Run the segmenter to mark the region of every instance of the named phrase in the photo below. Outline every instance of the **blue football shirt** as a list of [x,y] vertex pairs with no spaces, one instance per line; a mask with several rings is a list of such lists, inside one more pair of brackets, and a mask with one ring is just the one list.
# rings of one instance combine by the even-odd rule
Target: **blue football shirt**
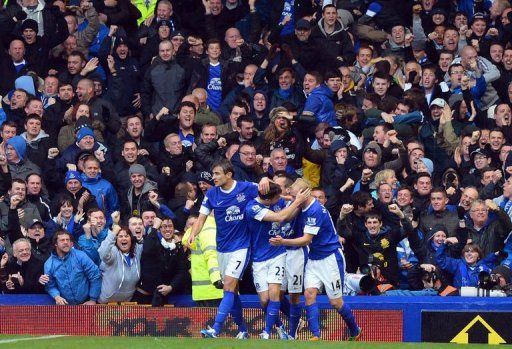
[[283,236],[282,230],[283,226],[280,222],[271,222],[263,221],[263,219],[269,211],[277,212],[286,207],[286,202],[281,198],[275,205],[269,206],[264,205],[256,198],[248,203],[246,208],[245,217],[251,238],[251,248],[253,261],[258,262],[266,261],[286,252],[285,246],[273,246],[269,244],[269,239],[278,235]]
[[257,184],[250,182],[239,182],[235,181],[233,187],[228,190],[224,190],[219,187],[213,187],[208,190],[201,206],[200,213],[207,215],[213,210],[217,228],[217,233],[216,237],[217,243],[217,251],[224,253],[250,247],[250,237],[244,217],[246,206],[248,202],[258,196],[258,188]]
[[301,229],[304,233],[313,235],[313,239],[309,247],[309,258],[313,260],[323,259],[333,253],[338,249],[341,248],[336,230],[330,215],[323,205],[318,200],[314,199],[309,206],[302,210],[299,221]]

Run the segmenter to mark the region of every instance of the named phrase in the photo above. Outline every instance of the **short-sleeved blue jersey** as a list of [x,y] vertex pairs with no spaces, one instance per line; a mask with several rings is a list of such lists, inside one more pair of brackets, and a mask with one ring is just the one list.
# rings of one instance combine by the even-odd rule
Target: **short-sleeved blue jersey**
[[285,202],[282,198],[275,204],[271,206],[263,205],[257,198],[248,202],[245,213],[245,217],[251,238],[251,248],[253,261],[257,262],[266,261],[286,252],[285,246],[273,246],[269,244],[269,239],[278,235],[283,236],[282,230],[283,226],[281,223],[263,221],[263,219],[269,211],[277,212],[287,207]]
[[309,259],[314,260],[322,259],[333,253],[338,249],[341,248],[336,230],[329,213],[325,207],[315,199],[301,212],[299,223],[302,231],[306,234],[314,235],[311,243],[309,246]]
[[239,182],[235,181],[233,187],[226,191],[218,187],[213,187],[208,190],[201,206],[200,213],[207,215],[213,210],[217,228],[217,233],[216,237],[217,243],[217,251],[222,252],[230,252],[250,247],[250,238],[244,216],[246,206],[248,202],[255,198],[258,194],[258,187],[255,183],[249,182]]

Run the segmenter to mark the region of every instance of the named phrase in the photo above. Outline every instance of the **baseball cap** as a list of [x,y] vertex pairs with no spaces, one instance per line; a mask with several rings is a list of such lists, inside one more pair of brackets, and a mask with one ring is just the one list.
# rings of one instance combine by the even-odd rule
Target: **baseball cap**
[[471,159],[475,159],[473,158],[477,155],[482,155],[488,158],[489,156],[488,152],[484,149],[482,148],[478,148],[472,152],[471,153],[470,155]]
[[296,29],[301,29],[310,30],[311,28],[311,24],[308,20],[304,19],[299,19],[301,20],[298,20],[295,26]]
[[435,98],[431,103],[429,107],[432,108],[432,106],[437,106],[442,108],[446,105],[446,101],[444,99],[440,98]]
[[44,221],[43,223],[40,219],[36,218],[35,218],[30,222],[29,222],[27,227],[29,228],[33,228],[34,226],[34,225],[38,224],[42,226],[44,229],[45,227]]

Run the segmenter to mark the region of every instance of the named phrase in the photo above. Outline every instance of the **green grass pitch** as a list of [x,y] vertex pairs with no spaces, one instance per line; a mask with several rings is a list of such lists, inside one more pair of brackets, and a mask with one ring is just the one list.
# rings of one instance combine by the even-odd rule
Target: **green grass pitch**
[[226,339],[173,338],[167,337],[79,337],[67,336],[52,338],[48,336],[19,336],[1,335],[0,340],[0,348],[5,349],[100,349],[183,349],[284,349],[309,349],[319,348],[324,349],[345,348],[349,349],[354,348],[396,349],[405,348],[442,349],[446,348],[455,349],[456,347],[465,349],[476,348],[484,348],[484,345],[465,345],[429,343],[376,343],[354,342],[334,342],[280,341],[274,340],[264,341],[257,339],[244,340]]

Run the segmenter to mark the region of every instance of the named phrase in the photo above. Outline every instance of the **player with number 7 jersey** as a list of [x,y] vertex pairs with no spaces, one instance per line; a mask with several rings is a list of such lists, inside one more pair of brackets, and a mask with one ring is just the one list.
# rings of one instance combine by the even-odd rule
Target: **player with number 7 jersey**
[[[201,335],[205,338],[217,338],[228,315],[231,314],[239,330],[237,338],[244,339],[248,338],[247,328],[243,316],[241,300],[237,291],[239,281],[247,265],[249,257],[250,238],[244,216],[247,203],[258,195],[258,185],[251,182],[238,182],[233,179],[234,172],[232,164],[226,158],[212,164],[212,173],[215,186],[207,192],[201,207],[199,216],[193,227],[187,244],[191,244],[202,229],[208,215],[213,211],[217,229],[216,235],[219,267],[223,283],[216,284],[215,286],[224,289],[223,298],[219,306],[214,325],[201,331]],[[268,185],[268,179],[261,181],[262,186]]]

